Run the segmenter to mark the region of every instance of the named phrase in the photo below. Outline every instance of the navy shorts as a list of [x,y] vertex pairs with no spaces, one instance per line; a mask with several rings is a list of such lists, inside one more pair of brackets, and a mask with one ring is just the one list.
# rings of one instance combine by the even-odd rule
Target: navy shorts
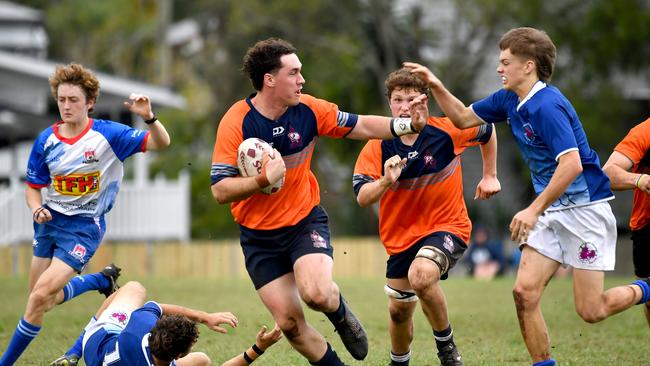
[[[404,251],[390,256],[387,261],[386,278],[396,279],[403,278],[407,278],[409,269],[419,250],[424,246],[432,246],[441,250],[447,256],[449,263],[449,269],[453,268],[458,261],[467,249],[467,244],[455,235],[448,232],[440,231],[431,234],[421,239]],[[441,274],[441,280],[448,279],[448,272]]]
[[255,230],[240,225],[240,240],[247,270],[256,290],[270,282],[288,273],[293,272],[293,266],[297,259],[307,254],[318,253],[323,253],[333,258],[333,249],[330,244],[330,232],[328,224],[328,216],[322,207],[316,205],[307,216],[295,225],[271,230]]
[[99,246],[105,233],[105,221],[103,216],[98,218],[78,216],[67,216],[49,208],[48,209],[52,216],[52,220],[42,224],[33,223],[34,230],[33,251],[34,257],[49,258],[57,257],[74,269],[80,274]]
[[632,231],[633,256],[633,260],[635,271],[635,275],[640,278],[645,278],[650,277],[650,224],[649,224],[637,231]]

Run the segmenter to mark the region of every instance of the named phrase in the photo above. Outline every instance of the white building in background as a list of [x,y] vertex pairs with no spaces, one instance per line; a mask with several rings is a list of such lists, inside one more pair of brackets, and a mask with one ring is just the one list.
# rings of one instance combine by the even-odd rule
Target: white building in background
[[[45,31],[41,12],[27,7],[0,0],[0,246],[21,243],[30,243],[32,239],[32,218],[24,200],[24,179],[27,161],[34,139],[39,132],[59,119],[57,108],[51,95],[48,79],[57,64],[69,62],[55,62],[46,59],[48,39]],[[189,241],[190,211],[189,175],[181,173],[177,180],[149,179],[149,157],[153,152],[134,156],[126,165],[126,171],[132,171],[133,179],[124,181],[115,206],[107,216],[108,233],[106,240],[174,240]],[[144,129],[143,122],[133,116],[122,104],[131,92],[143,93],[150,96],[155,110],[162,108],[185,108],[185,100],[169,89],[103,73],[96,72],[101,84],[101,94],[92,116],[133,124]]]

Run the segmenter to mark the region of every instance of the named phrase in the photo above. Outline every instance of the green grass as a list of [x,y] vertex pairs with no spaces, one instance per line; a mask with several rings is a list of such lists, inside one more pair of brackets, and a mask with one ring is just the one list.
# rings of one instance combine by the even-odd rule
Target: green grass
[[[543,309],[550,332],[553,356],[563,365],[650,365],[650,334],[640,308],[635,308],[594,325],[585,324],[574,312],[571,279],[556,279],[551,282],[543,300]],[[443,284],[447,297],[450,318],[455,330],[455,338],[467,365],[530,365],[529,358],[520,335],[511,295],[512,278],[505,278],[490,282],[478,282],[464,278],[453,278]],[[141,282],[148,288],[151,299],[166,303],[175,303],[210,311],[232,311],[240,319],[240,326],[224,335],[218,334],[201,327],[201,337],[195,349],[209,353],[215,365],[241,352],[253,342],[255,334],[262,324],[271,326],[273,321],[247,280],[238,281],[142,278]],[[330,324],[322,314],[305,309],[308,319],[332,344],[344,361],[351,365],[388,365],[389,340],[387,329],[387,300],[382,290],[383,278],[356,280],[345,279],[338,282],[350,304],[365,326],[370,338],[370,354],[364,362],[355,361],[348,355]],[[44,329],[20,360],[17,365],[46,365],[68,348],[103,299],[101,295],[89,293],[47,313]],[[25,279],[2,278],[0,284],[0,349],[4,350],[24,309],[27,283]],[[419,310],[416,314],[412,365],[438,365],[430,328]],[[267,352],[254,365],[307,365],[306,361],[283,340]],[[630,282],[623,278],[608,278],[607,287]]]

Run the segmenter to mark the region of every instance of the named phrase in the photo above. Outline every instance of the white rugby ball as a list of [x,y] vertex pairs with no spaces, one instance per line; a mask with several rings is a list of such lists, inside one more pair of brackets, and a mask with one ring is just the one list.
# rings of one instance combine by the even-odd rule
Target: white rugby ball
[[[282,158],[279,156],[274,156],[276,154],[272,147],[265,141],[258,138],[248,138],[241,143],[238,148],[237,157],[238,168],[241,176],[250,177],[260,175],[262,171],[263,159],[265,153],[274,158]],[[270,194],[278,192],[282,188],[284,181],[284,176],[281,179],[265,188],[260,191],[266,194]]]

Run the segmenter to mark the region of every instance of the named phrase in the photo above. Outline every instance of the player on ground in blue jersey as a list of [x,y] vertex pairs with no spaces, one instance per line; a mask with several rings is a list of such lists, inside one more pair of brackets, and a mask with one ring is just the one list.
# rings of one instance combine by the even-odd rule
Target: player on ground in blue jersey
[[[230,312],[211,313],[171,304],[160,304],[153,301],[146,302],[146,290],[140,283],[132,281],[126,284],[106,300],[85,328],[85,334],[83,340],[83,355],[86,366],[99,366],[103,365],[120,366],[211,366],[211,359],[204,352],[192,352],[192,348],[198,339],[199,333],[196,323],[202,323],[210,329],[220,333],[226,333],[226,329],[219,325],[225,324],[235,328],[238,324],[238,319]],[[248,366],[269,347],[277,342],[283,336],[277,325],[270,332],[266,332],[266,327],[262,327],[257,335],[255,343],[244,352],[223,363],[222,366]]]
[[576,312],[587,322],[594,323],[650,299],[650,279],[638,280],[629,285],[617,287],[604,291],[604,271],[613,270],[615,262],[616,224],[608,202],[613,198],[608,179],[601,169],[598,157],[590,147],[580,121],[573,107],[557,88],[548,84],[553,71],[557,48],[545,32],[532,28],[515,28],[502,35],[499,46],[501,50],[497,70],[504,88],[467,107],[447,90],[439,79],[426,67],[412,63],[404,64],[429,84],[433,95],[441,108],[458,128],[467,128],[483,124],[507,121],[520,150],[530,169],[534,188],[538,196],[529,206],[515,215],[510,225],[512,239],[518,241],[522,250],[522,256],[513,292],[522,334],[534,365],[554,365],[555,361],[551,358],[549,335],[540,307],[540,301],[546,285],[560,265],[574,267],[574,293]]
[[[25,312],[0,362],[0,366],[10,366],[17,360],[42,327],[44,314],[55,306],[90,290],[98,290],[108,296],[114,289],[119,269],[111,265],[107,276],[102,273],[73,277],[83,270],[101,242],[105,229],[104,215],[112,208],[123,176],[123,160],[136,153],[164,148],[170,144],[170,138],[162,124],[155,119],[148,96],[133,94],[125,104],[130,111],[142,117],[149,126],[149,131],[141,131],[116,122],[89,118],[99,95],[99,82],[91,71],[78,64],[58,66],[50,79],[50,85],[62,119],[42,132],[34,143],[27,167],[26,201],[33,214],[34,228],[33,258],[31,264],[29,286],[30,291]],[[48,189],[43,202],[41,188]]]

